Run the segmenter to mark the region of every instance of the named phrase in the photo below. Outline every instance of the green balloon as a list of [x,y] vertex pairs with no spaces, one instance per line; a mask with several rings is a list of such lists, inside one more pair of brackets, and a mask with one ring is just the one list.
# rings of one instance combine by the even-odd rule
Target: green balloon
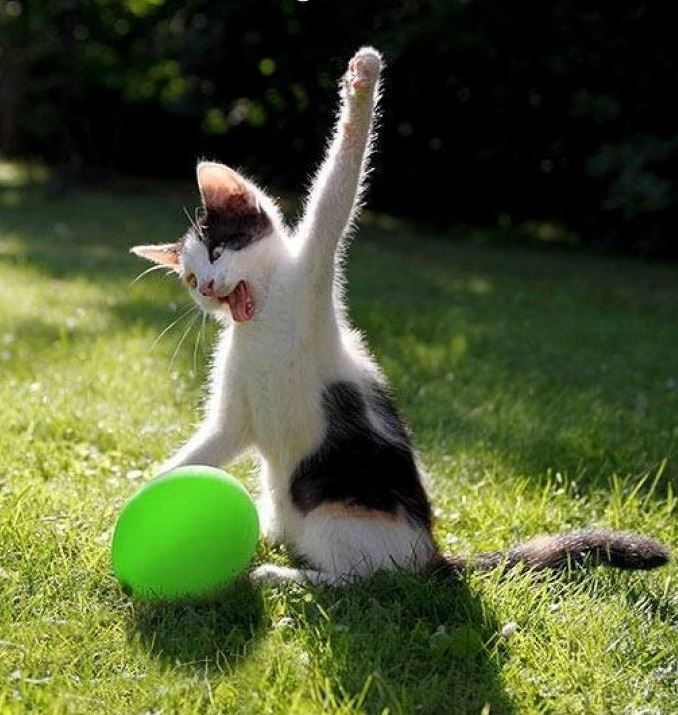
[[189,466],[173,470],[156,478],[143,487],[127,502],[118,519],[113,537],[112,552],[113,568],[124,592],[136,598],[148,600],[176,600],[204,598],[214,594],[241,574],[251,561],[259,535],[257,510],[248,492],[234,477],[219,469],[201,466]]

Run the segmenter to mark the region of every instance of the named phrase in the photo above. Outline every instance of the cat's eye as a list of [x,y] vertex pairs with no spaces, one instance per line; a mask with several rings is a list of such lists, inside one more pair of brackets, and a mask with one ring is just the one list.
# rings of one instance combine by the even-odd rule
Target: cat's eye
[[188,285],[191,288],[195,288],[197,285],[197,280],[196,275],[190,272],[185,275],[185,281]]
[[224,246],[221,244],[215,246],[212,250],[212,261],[216,260],[222,255],[224,250]]

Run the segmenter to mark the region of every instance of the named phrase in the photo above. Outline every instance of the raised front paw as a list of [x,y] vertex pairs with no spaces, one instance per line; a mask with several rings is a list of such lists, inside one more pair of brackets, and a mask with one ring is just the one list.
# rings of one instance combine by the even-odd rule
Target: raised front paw
[[380,53],[375,49],[371,47],[362,47],[349,62],[348,69],[345,79],[349,93],[357,93],[363,90],[373,87],[379,77],[382,66],[382,58]]

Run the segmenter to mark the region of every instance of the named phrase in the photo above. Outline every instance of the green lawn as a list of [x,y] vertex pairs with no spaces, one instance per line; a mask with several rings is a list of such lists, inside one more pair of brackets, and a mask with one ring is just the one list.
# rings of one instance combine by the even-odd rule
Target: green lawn
[[[496,574],[472,575],[458,586],[385,576],[340,592],[240,584],[213,605],[160,608],[131,603],[117,587],[108,562],[111,532],[120,507],[192,428],[213,328],[196,344],[197,325],[173,357],[188,317],[155,344],[155,337],[182,312],[187,296],[173,280],[155,273],[129,286],[143,266],[126,252],[130,244],[174,239],[186,224],[180,207],[196,200],[183,190],[55,193],[6,185],[0,193],[0,574],[0,712],[167,713],[666,713],[676,712],[678,665],[676,566],[643,575],[598,570],[556,577],[516,572],[501,581]],[[454,551],[504,547],[541,532],[603,524],[653,534],[675,548],[678,421],[678,267],[487,239],[482,232],[448,241],[390,223],[363,227],[351,251],[349,296],[353,319],[368,335],[393,384],[431,477],[440,541]],[[519,627],[512,639],[501,638],[501,628],[513,620]],[[286,559],[262,545],[256,558]],[[233,470],[247,481],[251,464]]]

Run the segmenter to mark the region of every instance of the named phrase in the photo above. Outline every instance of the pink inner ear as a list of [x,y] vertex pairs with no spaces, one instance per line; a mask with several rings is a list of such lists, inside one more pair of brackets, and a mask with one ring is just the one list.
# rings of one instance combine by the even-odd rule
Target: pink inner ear
[[210,162],[201,162],[197,168],[197,178],[202,198],[206,208],[212,208],[226,207],[236,197],[240,198],[247,195],[248,190],[245,184],[235,171],[224,165]]
[[176,270],[179,265],[179,245],[175,243],[171,244],[150,245],[140,246],[136,246],[130,249],[131,252],[138,256],[155,263],[167,266]]

